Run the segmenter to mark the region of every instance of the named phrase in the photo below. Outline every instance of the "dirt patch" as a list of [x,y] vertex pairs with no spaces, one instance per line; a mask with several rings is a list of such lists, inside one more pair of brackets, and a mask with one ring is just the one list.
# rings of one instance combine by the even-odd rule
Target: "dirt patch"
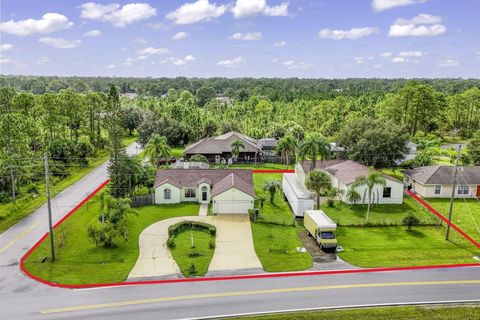
[[319,263],[325,263],[329,262],[336,261],[337,258],[335,253],[326,253],[321,250],[319,245],[313,237],[309,235],[306,231],[296,231],[303,244],[308,253],[312,256],[314,262]]

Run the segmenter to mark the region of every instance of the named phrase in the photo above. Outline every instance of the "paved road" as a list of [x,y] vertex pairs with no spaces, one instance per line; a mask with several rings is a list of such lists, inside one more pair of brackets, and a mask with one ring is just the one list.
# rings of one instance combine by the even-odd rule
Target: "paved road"
[[[0,319],[116,319],[190,319],[225,315],[299,309],[340,307],[344,306],[480,300],[480,267],[347,274],[244,280],[237,280],[134,286],[79,290],[58,289],[42,285],[22,275],[18,266],[19,259],[47,230],[46,210],[42,207],[23,221],[0,235],[0,285]],[[55,219],[59,219],[106,179],[106,165],[102,165],[57,196],[54,201]],[[130,146],[129,153],[136,153],[136,146]]]

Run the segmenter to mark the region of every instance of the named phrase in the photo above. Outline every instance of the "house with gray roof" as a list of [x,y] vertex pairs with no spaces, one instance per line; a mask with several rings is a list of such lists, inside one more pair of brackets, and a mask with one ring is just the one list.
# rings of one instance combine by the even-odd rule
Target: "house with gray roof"
[[229,170],[211,169],[166,169],[157,171],[154,187],[155,191],[154,200],[155,204],[172,204],[184,202],[212,203],[212,212],[216,214],[233,214],[248,213],[249,208],[253,210],[255,193],[253,187],[253,178],[251,170],[233,169]]
[[221,163],[226,163],[232,160],[232,149],[231,145],[236,140],[241,140],[245,148],[240,148],[240,153],[237,160],[243,162],[256,162],[264,152],[270,152],[276,145],[276,139],[265,139],[257,140],[237,132],[232,131],[219,136],[201,139],[199,141],[189,145],[185,148],[184,155],[187,159],[196,154],[204,155],[210,162]]
[[[292,209],[296,216],[302,216],[306,210],[312,210],[314,207],[314,193],[308,190],[305,185],[306,179],[311,170],[311,161],[304,161],[296,164],[294,173],[284,173],[282,184],[283,191]],[[346,196],[348,191],[357,178],[369,175],[370,169],[365,165],[349,160],[336,159],[332,160],[317,161],[313,169],[323,171],[329,175],[332,181],[332,186],[342,191],[338,199],[346,203],[350,203]],[[403,183],[387,175],[383,175],[386,181],[386,186],[380,185],[376,186],[374,191],[379,199],[375,202],[381,204],[401,204],[403,201]],[[360,204],[367,204],[368,200],[365,187],[356,187],[355,189],[361,196]]]
[[[452,193],[455,170],[455,166],[446,166],[434,165],[405,170],[404,173],[404,182],[410,190],[425,198],[450,198]],[[458,168],[454,193],[456,198],[480,198],[480,166],[462,166]]]

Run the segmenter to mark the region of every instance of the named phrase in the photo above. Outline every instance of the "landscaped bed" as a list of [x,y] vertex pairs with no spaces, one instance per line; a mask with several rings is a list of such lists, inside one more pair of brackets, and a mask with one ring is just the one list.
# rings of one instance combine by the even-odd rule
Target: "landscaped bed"
[[25,263],[25,268],[32,274],[48,281],[65,284],[107,283],[124,281],[137,260],[139,252],[138,242],[140,233],[148,226],[158,221],[181,216],[194,216],[198,214],[199,204],[184,204],[140,207],[136,209],[137,215],[129,214],[127,227],[128,241],[120,239],[117,248],[110,249],[97,247],[92,243],[87,235],[87,226],[98,219],[100,210],[99,206],[99,194],[89,201],[55,230],[56,255],[57,259],[53,264],[48,258],[45,262],[41,262],[50,255],[50,240],[48,236],[37,249],[33,251]]
[[[480,201],[476,199],[455,199],[452,216],[452,222],[464,231],[476,241],[480,243]],[[446,217],[448,217],[450,199],[438,199],[430,198],[425,200],[439,212]]]

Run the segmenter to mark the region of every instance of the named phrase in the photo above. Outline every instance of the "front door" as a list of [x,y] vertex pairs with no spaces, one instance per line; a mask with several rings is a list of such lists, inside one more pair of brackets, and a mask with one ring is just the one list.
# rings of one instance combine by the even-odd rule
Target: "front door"
[[477,186],[476,197],[479,198],[480,198],[480,185]]
[[202,201],[207,201],[207,198],[208,194],[207,196],[207,191],[202,191]]

